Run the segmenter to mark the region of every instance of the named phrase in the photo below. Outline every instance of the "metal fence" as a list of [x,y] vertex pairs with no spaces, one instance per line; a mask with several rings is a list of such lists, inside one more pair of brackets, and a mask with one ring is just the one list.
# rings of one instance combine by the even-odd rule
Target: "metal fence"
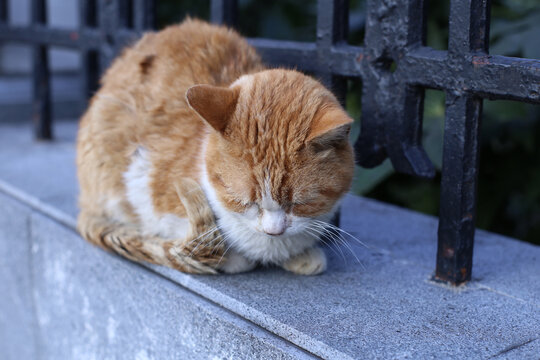
[[[436,279],[456,284],[469,280],[471,276],[473,244],[475,227],[479,127],[482,110],[482,98],[507,99],[540,104],[540,61],[488,55],[490,0],[451,0],[450,7],[448,52],[425,47],[426,31],[426,0],[367,0],[365,46],[352,46],[347,43],[348,25],[348,0],[319,0],[317,11],[317,37],[314,43],[283,41],[258,38],[249,40],[269,64],[294,67],[314,73],[343,100],[345,95],[347,78],[361,79],[363,87],[361,133],[355,144],[357,163],[365,167],[375,167],[388,157],[397,171],[423,177],[434,177],[435,171],[421,144],[424,88],[444,90],[446,97],[446,118],[444,130],[443,159]],[[80,0],[80,29],[73,31],[47,28],[46,0],[31,0],[31,26],[13,26],[8,24],[8,1],[0,0],[0,42],[21,42],[33,45],[33,106],[36,138],[51,139],[51,109],[49,69],[47,58],[47,47],[54,46],[78,49],[83,57],[83,93],[89,96],[95,89],[99,75],[122,47],[154,24],[155,0]],[[211,21],[235,26],[238,11],[236,0],[211,0]]]

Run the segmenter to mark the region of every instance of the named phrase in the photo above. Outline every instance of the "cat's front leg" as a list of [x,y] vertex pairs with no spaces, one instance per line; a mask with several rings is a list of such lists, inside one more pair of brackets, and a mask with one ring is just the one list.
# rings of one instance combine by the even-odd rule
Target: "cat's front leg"
[[308,249],[304,252],[289,259],[282,264],[282,266],[284,269],[299,275],[316,275],[321,273],[325,271],[327,266],[327,262],[326,255],[322,249],[318,247],[313,247]]
[[250,260],[245,257],[237,252],[233,250],[226,253],[226,258],[223,263],[219,265],[218,269],[226,273],[232,274],[250,271],[256,267],[256,262]]

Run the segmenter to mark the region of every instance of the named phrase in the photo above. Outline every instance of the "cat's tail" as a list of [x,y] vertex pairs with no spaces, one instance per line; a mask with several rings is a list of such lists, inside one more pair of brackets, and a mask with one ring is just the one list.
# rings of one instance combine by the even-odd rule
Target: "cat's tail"
[[106,217],[82,211],[78,218],[78,229],[80,233],[87,241],[132,260],[138,262],[147,262],[170,267],[182,272],[198,274],[213,274],[217,273],[216,269],[224,259],[224,252],[220,234],[215,224],[215,219],[202,190],[193,187],[188,183],[184,182],[177,187],[177,191],[187,213],[190,224],[190,229],[184,239],[165,239],[155,236],[144,236],[136,226],[112,221]]

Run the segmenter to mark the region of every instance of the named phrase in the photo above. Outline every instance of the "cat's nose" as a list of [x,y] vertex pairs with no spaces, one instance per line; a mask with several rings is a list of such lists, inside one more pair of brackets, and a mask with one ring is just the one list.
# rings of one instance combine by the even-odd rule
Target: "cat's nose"
[[285,227],[281,228],[283,229],[275,229],[267,230],[269,229],[264,229],[264,232],[269,235],[274,236],[282,235],[285,231]]
[[274,236],[280,235],[285,232],[287,227],[286,222],[286,215],[284,211],[280,209],[281,210],[268,211],[270,210],[264,210],[263,215],[261,221],[262,229],[266,234]]

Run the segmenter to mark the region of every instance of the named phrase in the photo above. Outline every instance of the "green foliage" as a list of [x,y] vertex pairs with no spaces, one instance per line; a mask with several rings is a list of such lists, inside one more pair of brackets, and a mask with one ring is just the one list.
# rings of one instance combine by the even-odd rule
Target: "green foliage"
[[239,0],[239,11],[238,26],[241,33],[246,36],[253,37],[261,37],[284,40],[307,41],[314,41],[316,36],[316,1],[312,0],[307,1],[291,0],[269,1]]
[[538,38],[540,34],[540,5],[538,0],[504,0],[495,3],[492,11],[494,18],[491,27],[491,53],[523,57],[527,58],[540,59],[540,42]]
[[161,29],[166,26],[180,22],[187,16],[203,19],[209,19],[209,1],[191,0],[184,0],[180,1],[174,0],[161,0],[157,1],[156,12],[156,18],[157,28]]

